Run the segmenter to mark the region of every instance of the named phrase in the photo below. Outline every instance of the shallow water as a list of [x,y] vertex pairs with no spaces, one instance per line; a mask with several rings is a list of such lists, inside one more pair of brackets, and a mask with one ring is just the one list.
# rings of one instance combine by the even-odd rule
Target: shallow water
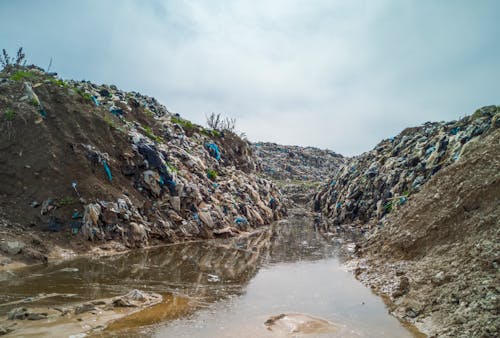
[[363,337],[413,337],[412,333],[389,315],[383,301],[353,278],[351,273],[344,271],[337,255],[337,247],[326,241],[307,224],[308,219],[296,217],[289,222],[276,225],[265,231],[243,238],[181,244],[98,259],[81,258],[76,260],[18,270],[14,274],[4,273],[0,274],[0,315],[4,314],[30,296],[32,301],[22,306],[58,305],[120,295],[134,289],[154,291],[163,294],[166,299],[163,303],[112,324],[102,335],[107,336],[198,337],[255,337],[276,336],[276,332],[267,330],[263,323],[271,316],[283,313],[303,313],[329,320],[340,328],[338,333],[322,336]]

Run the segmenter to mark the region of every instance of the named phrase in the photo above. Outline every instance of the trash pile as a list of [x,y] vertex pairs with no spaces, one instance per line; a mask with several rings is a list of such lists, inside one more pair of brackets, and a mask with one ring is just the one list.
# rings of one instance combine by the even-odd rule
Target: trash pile
[[288,146],[280,145],[273,143],[266,143],[261,142],[252,144],[253,151],[259,160],[259,165],[264,175],[270,179],[286,181],[312,181],[316,182],[325,180],[338,171],[339,167],[345,162],[345,158],[341,155],[329,150],[324,150],[312,147]]
[[275,182],[289,203],[291,202],[300,205],[304,205],[309,202],[321,183],[327,179],[332,173],[336,173],[342,165],[346,162],[346,158],[329,150],[323,150],[311,147],[289,146],[280,145],[273,143],[264,143],[260,142],[252,144],[253,152],[258,159],[257,165],[263,176]]
[[466,145],[461,152],[459,161],[441,170],[423,185],[419,193],[412,196],[404,208],[389,214],[367,232],[357,247],[354,270],[358,279],[378,293],[383,292],[392,299],[391,312],[398,318],[413,323],[429,337],[498,337],[500,332],[498,273],[500,248],[499,206],[500,188],[500,131],[497,112],[495,125],[491,125],[490,130]]
[[478,110],[472,115],[458,121],[427,123],[419,127],[405,129],[398,136],[381,141],[374,149],[350,160],[344,165],[342,169],[327,182],[314,197],[314,210],[323,212],[334,225],[350,223],[364,223],[373,218],[381,218],[386,214],[406,203],[411,194],[419,191],[422,185],[432,176],[445,167],[456,162],[460,157],[464,148],[472,140],[500,126],[500,106],[486,106]]
[[22,226],[70,237],[102,242],[114,240],[130,247],[195,238],[210,238],[218,236],[232,236],[280,218],[286,211],[276,184],[255,175],[256,165],[249,143],[231,132],[206,129],[170,112],[155,99],[135,92],[120,91],[114,86],[98,85],[85,81],[64,81],[34,66],[17,68],[0,74],[0,97],[2,157],[0,164],[0,206],[7,219]]

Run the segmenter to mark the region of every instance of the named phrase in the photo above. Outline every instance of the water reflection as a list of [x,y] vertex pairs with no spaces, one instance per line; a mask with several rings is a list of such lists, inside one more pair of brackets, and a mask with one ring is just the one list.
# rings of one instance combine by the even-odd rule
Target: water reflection
[[[240,294],[249,280],[253,278],[262,265],[280,262],[291,262],[301,260],[316,260],[333,255],[333,249],[322,241],[320,236],[303,223],[305,219],[298,218],[293,222],[281,222],[259,232],[244,237],[206,242],[195,242],[173,245],[147,250],[141,250],[103,258],[81,258],[70,261],[29,268],[17,271],[12,275],[4,275],[0,280],[0,300],[2,304],[38,295],[42,293],[49,294],[56,293],[62,296],[45,298],[34,302],[38,304],[57,304],[70,301],[82,301],[113,296],[125,293],[134,288],[164,293],[175,292],[212,301],[228,295]],[[0,313],[4,313],[14,306],[0,306]]]
[[[315,231],[307,216],[295,215],[288,221],[282,221],[260,231],[243,237],[173,245],[147,250],[141,250],[103,258],[83,258],[20,270],[11,275],[6,274],[0,275],[0,313],[4,314],[12,308],[20,305],[11,303],[30,297],[35,300],[24,306],[46,305],[52,306],[64,303],[78,302],[121,295],[133,289],[157,292],[164,295],[164,302],[144,311],[116,322],[106,331],[98,335],[104,337],[148,335],[187,337],[224,336],[230,337],[245,328],[248,336],[265,336],[268,332],[262,330],[267,316],[289,311],[306,312],[345,323],[349,331],[342,331],[344,336],[353,328],[357,327],[355,336],[364,336],[366,332],[378,332],[377,336],[387,336],[387,330],[397,333],[393,337],[409,336],[394,318],[388,316],[381,300],[359,284],[350,274],[342,270],[337,259],[337,248]],[[36,299],[42,293],[59,295]],[[156,326],[144,326],[161,323],[159,332]]]

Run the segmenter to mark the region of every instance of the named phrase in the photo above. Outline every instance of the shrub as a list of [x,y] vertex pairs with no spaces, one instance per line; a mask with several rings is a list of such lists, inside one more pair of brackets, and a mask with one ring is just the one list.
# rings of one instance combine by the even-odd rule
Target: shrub
[[1,63],[3,69],[5,69],[14,66],[14,67],[25,66],[26,63],[25,56],[24,52],[22,47],[20,47],[17,52],[16,54],[16,58],[10,57],[5,49],[2,50],[2,55],[0,55],[0,65]]
[[16,115],[16,113],[13,109],[9,108],[7,108],[4,112],[4,120],[9,121],[13,121]]
[[216,179],[218,175],[217,171],[216,171],[212,169],[207,169],[207,176],[210,180],[214,180]]
[[212,129],[220,132],[221,131],[227,131],[234,132],[236,123],[236,119],[227,117],[222,117],[220,113],[216,114],[211,112],[211,116],[207,116],[207,125]]

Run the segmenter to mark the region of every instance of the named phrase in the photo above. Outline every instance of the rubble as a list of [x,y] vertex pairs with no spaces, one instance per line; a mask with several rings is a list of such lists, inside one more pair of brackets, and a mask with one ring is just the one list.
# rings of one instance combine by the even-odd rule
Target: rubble
[[372,218],[379,219],[407,202],[431,177],[444,168],[454,163],[459,159],[469,142],[480,136],[500,127],[500,106],[488,106],[477,110],[474,114],[458,121],[426,123],[420,127],[408,128],[395,137],[383,140],[372,150],[349,160],[337,174],[333,174],[314,197],[314,209],[327,216],[331,224],[337,225],[349,223],[365,223]]

